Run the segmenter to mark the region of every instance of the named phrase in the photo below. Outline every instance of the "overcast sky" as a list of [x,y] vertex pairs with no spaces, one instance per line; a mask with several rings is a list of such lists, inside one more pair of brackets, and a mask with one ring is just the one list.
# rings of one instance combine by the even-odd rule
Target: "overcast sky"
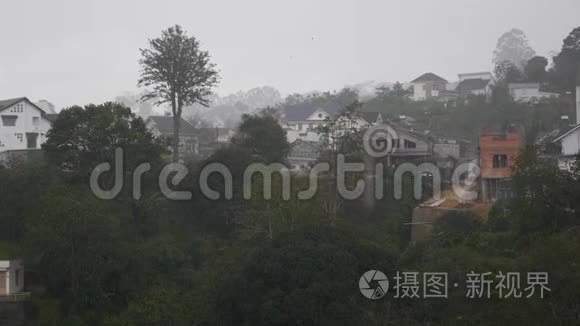
[[59,108],[76,104],[97,103],[112,99],[123,92],[137,90],[139,48],[147,46],[147,40],[159,35],[161,30],[178,23],[200,40],[203,49],[208,50],[221,71],[222,81],[216,91],[221,95],[265,85],[276,87],[283,93],[338,89],[345,85],[369,81],[410,81],[423,72],[431,71],[453,81],[458,73],[491,70],[491,57],[498,38],[502,33],[514,27],[524,30],[537,53],[544,56],[560,48],[563,38],[576,26],[580,25],[580,0],[574,0],[439,0],[392,1],[308,0],[241,0],[220,1],[166,0],[160,1],[94,0],[2,1],[0,9],[0,99],[25,96],[32,100],[47,99]]

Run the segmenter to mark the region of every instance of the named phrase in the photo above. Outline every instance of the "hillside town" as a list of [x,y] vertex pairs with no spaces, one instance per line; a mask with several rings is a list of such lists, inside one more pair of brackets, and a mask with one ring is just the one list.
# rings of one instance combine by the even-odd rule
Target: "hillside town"
[[[580,324],[580,260],[580,90],[580,26],[562,35],[552,35],[560,48],[544,56],[534,50],[524,30],[512,28],[500,35],[488,69],[430,62],[425,72],[409,64],[410,78],[346,84],[339,88],[320,91],[282,92],[272,86],[257,86],[225,95],[216,93],[221,82],[237,74],[232,65],[219,65],[224,53],[200,41],[195,30],[174,24],[151,35],[136,49],[134,91],[110,93],[107,99],[67,105],[57,104],[58,92],[37,94],[31,87],[15,94],[0,90],[0,326],[57,325],[331,325]],[[124,70],[109,70],[112,77]],[[308,40],[317,45],[317,35]]]

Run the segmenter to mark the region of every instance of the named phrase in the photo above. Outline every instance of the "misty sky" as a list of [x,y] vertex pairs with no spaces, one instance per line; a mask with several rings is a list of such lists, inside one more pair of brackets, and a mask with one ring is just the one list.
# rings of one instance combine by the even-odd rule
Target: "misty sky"
[[537,53],[546,56],[560,48],[563,38],[576,26],[580,25],[580,0],[505,0],[375,1],[255,0],[207,1],[165,0],[161,1],[93,0],[10,1],[2,0],[0,26],[0,99],[27,96],[32,100],[47,99],[59,108],[76,104],[96,103],[109,100],[126,91],[135,91],[138,77],[139,48],[147,46],[147,39],[158,36],[161,30],[178,23],[201,41],[202,48],[209,51],[221,71],[222,81],[217,91],[220,95],[265,85],[276,87],[283,93],[338,89],[345,85],[367,81],[408,81],[429,70],[451,80],[456,79],[456,73],[491,70],[491,56],[499,35],[513,27],[523,28]]

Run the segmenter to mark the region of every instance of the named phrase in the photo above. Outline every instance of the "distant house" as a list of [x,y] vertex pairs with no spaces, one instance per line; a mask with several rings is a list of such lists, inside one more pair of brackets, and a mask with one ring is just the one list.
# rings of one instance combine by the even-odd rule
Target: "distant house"
[[540,154],[545,158],[553,158],[561,169],[568,169],[571,163],[580,152],[580,71],[579,69],[576,90],[576,120],[574,125],[564,124],[568,121],[563,119],[564,125],[560,128],[556,129],[538,138],[536,145],[540,150]]
[[299,139],[306,141],[320,141],[320,137],[317,131],[317,128],[327,124],[329,120],[334,118],[342,111],[343,107],[337,103],[329,102],[322,106],[315,106],[309,103],[303,103],[287,107],[285,111],[285,119],[283,127],[286,131],[288,143],[292,143]]
[[509,93],[516,102],[535,102],[544,99],[555,98],[559,97],[560,94],[543,91],[540,83],[509,83],[508,86]]
[[436,74],[430,73],[426,73],[413,80],[411,83],[414,89],[413,97],[412,98],[416,101],[420,101],[439,98],[441,92],[446,91],[448,82],[444,79]]
[[395,120],[385,121],[384,124],[390,126],[396,135],[392,140],[391,146],[392,150],[388,157],[388,164],[396,165],[402,163],[414,161],[419,162],[433,162],[443,168],[461,159],[465,156],[466,148],[468,142],[447,137],[432,134],[428,131],[416,127],[408,117],[403,116]]
[[[189,123],[182,118],[180,122],[179,143],[179,147],[180,157],[190,157],[194,155],[195,151],[197,134],[195,128]],[[164,137],[162,138],[172,139],[174,135],[174,120],[172,116],[150,116],[144,121],[148,130],[158,137]]]
[[18,293],[22,292],[24,288],[24,272],[21,261],[17,260],[0,260],[0,299],[4,296],[9,296]]
[[481,197],[482,201],[487,202],[509,197],[511,193],[511,180],[513,169],[516,164],[516,160],[523,145],[523,138],[521,133],[512,128],[500,131],[485,130],[481,132],[479,144],[480,150],[481,191]]
[[25,97],[0,101],[0,115],[1,119],[0,136],[0,160],[6,160],[13,154],[24,153],[25,156],[27,151],[38,150],[46,140],[46,134],[52,125],[55,115],[49,114]]
[[463,97],[467,97],[472,95],[489,97],[492,94],[493,78],[492,74],[488,72],[482,72],[478,73],[464,73],[458,75],[459,81],[455,89],[459,96]]
[[[229,142],[233,136],[234,130],[230,128],[195,128],[188,122],[181,118],[180,127],[180,158],[196,159],[208,156],[224,144]],[[174,127],[173,116],[149,116],[145,121],[147,129],[158,137],[163,137],[169,139],[173,137]]]

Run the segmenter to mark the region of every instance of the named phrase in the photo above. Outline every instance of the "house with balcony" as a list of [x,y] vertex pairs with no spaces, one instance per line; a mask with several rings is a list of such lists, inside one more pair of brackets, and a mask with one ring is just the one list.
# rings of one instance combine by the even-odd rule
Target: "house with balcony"
[[18,98],[0,101],[0,161],[5,162],[15,156],[26,156],[28,152],[40,150],[42,144],[46,141],[47,133],[51,127],[56,115],[48,113],[25,97]]

